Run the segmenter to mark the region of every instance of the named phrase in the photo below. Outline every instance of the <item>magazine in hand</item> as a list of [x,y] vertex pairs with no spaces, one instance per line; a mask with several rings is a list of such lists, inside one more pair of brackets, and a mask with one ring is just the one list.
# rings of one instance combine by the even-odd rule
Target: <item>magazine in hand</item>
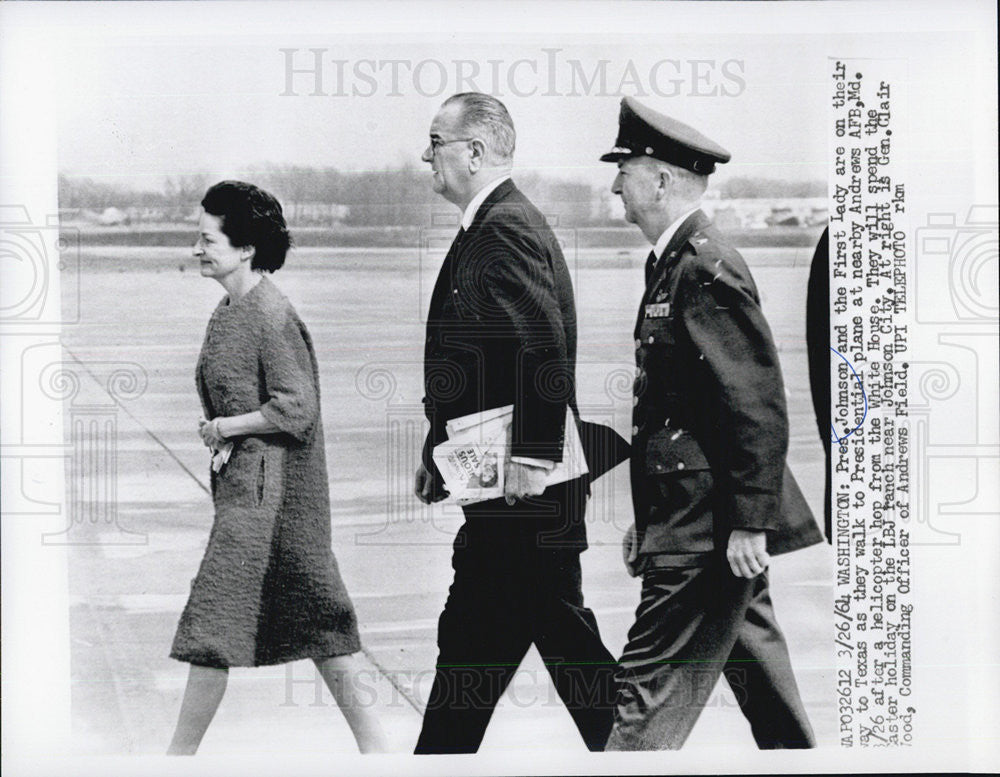
[[[513,404],[453,419],[445,423],[449,438],[434,448],[433,459],[441,473],[452,499],[461,504],[467,504],[499,498],[504,495],[504,467],[510,444],[510,429],[513,417]],[[549,474],[546,480],[548,486],[574,479],[588,473],[588,466],[572,412],[567,406],[563,459]]]

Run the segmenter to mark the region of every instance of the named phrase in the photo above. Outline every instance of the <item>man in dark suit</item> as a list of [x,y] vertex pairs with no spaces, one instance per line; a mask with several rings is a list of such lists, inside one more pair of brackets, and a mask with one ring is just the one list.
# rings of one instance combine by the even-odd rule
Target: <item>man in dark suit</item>
[[789,439],[784,390],[776,351],[751,275],[740,254],[725,242],[698,206],[714,164],[729,161],[729,153],[693,129],[627,98],[622,101],[616,147],[601,158],[620,167],[611,190],[622,197],[626,219],[636,224],[654,247],[646,264],[646,288],[635,329],[636,362],[631,473],[635,524],[627,539],[627,564],[643,578],[641,601],[619,668],[615,726],[607,746],[609,750],[677,749],[683,745],[722,672],[727,677],[760,748],[803,748],[815,743],[794,679],[786,645],[776,621],[768,591],[768,556],[820,542],[820,532],[785,463]]
[[445,424],[449,419],[506,405],[514,407],[509,455],[505,465],[505,498],[464,506],[465,522],[455,538],[452,564],[456,574],[439,621],[437,666],[416,753],[464,753],[477,751],[495,706],[532,642],[537,646],[555,686],[590,750],[602,749],[613,722],[614,660],[602,643],[595,618],[583,603],[579,554],[586,546],[584,519],[587,486],[582,478],[545,488],[548,472],[562,459],[567,405],[576,413],[574,378],[576,342],[574,297],[569,273],[557,242],[544,217],[509,179],[516,133],[503,103],[482,93],[462,93],[446,100],[433,120],[423,160],[432,166],[434,191],[462,209],[462,226],[444,261],[431,298],[425,349],[425,408],[430,425],[414,491],[425,504],[447,496],[431,456],[434,446],[447,439]]
[[832,544],[832,501],[831,436],[832,426],[830,373],[831,369],[830,323],[829,232],[828,226],[823,232],[818,242],[811,262],[807,285],[806,318],[806,343],[811,394],[818,431],[825,455],[824,528],[827,542]]

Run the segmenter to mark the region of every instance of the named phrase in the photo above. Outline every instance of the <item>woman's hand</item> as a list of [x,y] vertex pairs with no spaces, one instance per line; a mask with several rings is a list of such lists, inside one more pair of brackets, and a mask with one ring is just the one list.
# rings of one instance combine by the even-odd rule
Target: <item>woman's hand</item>
[[208,447],[215,449],[220,448],[225,442],[226,437],[223,435],[220,426],[223,417],[218,417],[210,421],[204,419],[200,419],[199,424],[199,432],[204,444]]
[[[217,417],[211,421],[199,420],[199,432],[205,445],[216,449],[221,447],[230,438],[270,434],[281,432],[280,428],[270,421],[258,410],[240,415],[221,417]],[[224,431],[222,426],[224,422]]]

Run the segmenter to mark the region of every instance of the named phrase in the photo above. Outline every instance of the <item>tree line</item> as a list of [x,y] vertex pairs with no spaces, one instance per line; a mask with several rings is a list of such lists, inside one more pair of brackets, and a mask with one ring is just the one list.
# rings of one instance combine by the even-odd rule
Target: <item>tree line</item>
[[[426,169],[409,166],[378,171],[346,172],[338,169],[290,165],[268,165],[249,169],[245,177],[272,192],[282,204],[290,224],[325,226],[340,224],[351,226],[423,226],[429,223],[430,214],[442,212],[442,201],[431,189]],[[71,211],[117,209],[131,214],[133,221],[183,222],[191,218],[205,190],[215,181],[204,175],[167,176],[159,190],[141,190],[64,173],[59,176],[59,208]],[[619,224],[608,187],[598,190],[586,183],[556,179],[531,171],[518,171],[518,184],[548,216],[557,216],[560,225],[570,227]],[[738,177],[722,181],[717,188],[723,198],[790,198],[826,196],[826,182],[798,182],[759,178]]]

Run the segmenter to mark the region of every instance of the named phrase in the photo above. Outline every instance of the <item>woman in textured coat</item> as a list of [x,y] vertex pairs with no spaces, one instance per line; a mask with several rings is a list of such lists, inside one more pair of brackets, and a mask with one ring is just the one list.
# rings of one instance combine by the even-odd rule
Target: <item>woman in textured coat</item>
[[200,426],[201,438],[214,452],[211,479],[215,518],[206,551],[176,633],[170,656],[192,664],[170,753],[194,753],[225,694],[229,666],[260,666],[312,658],[349,723],[361,752],[384,750],[382,731],[374,714],[355,698],[353,654],[361,649],[355,615],[331,549],[329,497],[320,412],[318,370],[310,335],[287,299],[264,274],[281,268],[291,241],[278,201],[252,184],[228,181],[212,186],[204,196],[194,256],[199,259],[201,275],[217,280],[228,292],[211,316],[196,371],[196,380],[206,419]]

